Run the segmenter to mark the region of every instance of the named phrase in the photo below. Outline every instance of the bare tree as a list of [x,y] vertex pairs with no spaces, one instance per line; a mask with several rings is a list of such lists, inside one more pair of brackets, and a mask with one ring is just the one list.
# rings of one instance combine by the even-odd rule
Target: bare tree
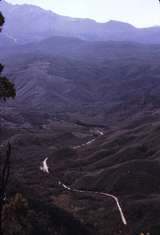
[[3,231],[2,224],[3,216],[2,211],[3,213],[3,208],[5,201],[6,197],[6,193],[9,180],[10,172],[10,163],[11,151],[11,147],[10,143],[8,143],[6,155],[4,159],[3,160],[1,155],[0,158],[0,235],[3,235]]

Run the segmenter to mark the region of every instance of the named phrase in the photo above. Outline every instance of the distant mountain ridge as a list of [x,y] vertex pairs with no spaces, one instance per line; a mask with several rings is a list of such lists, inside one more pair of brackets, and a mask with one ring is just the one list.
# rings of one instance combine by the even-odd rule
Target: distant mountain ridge
[[111,21],[104,23],[99,23],[95,21],[90,19],[86,19],[74,18],[59,15],[51,11],[48,11],[36,6],[24,4],[25,5],[13,5],[3,0],[0,4],[0,9],[6,17],[6,23],[4,27],[3,33],[6,37],[11,39],[17,43],[26,43],[39,41],[50,37],[57,36],[72,37],[76,37],[84,40],[95,41],[128,41],[135,42],[156,44],[160,43],[160,26],[141,29],[135,27],[127,23],[120,22],[116,21]]

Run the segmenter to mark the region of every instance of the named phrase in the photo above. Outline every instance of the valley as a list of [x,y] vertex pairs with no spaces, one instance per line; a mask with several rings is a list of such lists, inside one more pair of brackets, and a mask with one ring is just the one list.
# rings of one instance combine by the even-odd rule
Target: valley
[[[89,61],[85,63],[81,60],[77,61],[67,57],[49,56],[33,57],[29,55],[19,62],[18,58],[13,64],[8,58],[5,62],[6,66],[5,73],[15,82],[17,89],[17,98],[1,106],[1,118],[3,125],[1,129],[1,140],[4,145],[8,140],[12,146],[12,157],[14,161],[11,166],[15,179],[20,180],[20,184],[27,185],[27,189],[39,194],[43,200],[50,204],[54,204],[70,213],[84,224],[89,224],[96,233],[107,235],[119,234],[121,230],[125,234],[134,234],[144,230],[149,231],[159,223],[157,206],[159,195],[159,124],[159,94],[160,86],[158,73],[159,67],[155,59],[150,62],[150,57],[146,57],[140,65],[139,58],[128,61],[121,59],[121,64],[119,61],[121,57],[105,59],[101,63]],[[113,198],[107,198],[106,193],[118,197],[124,214],[127,218],[127,227],[123,225]],[[45,155],[48,159],[49,171],[49,177],[39,170],[40,162],[44,161]],[[77,192],[71,192],[57,183],[60,179],[66,185],[79,191],[90,192],[82,194]],[[154,218],[148,225],[148,221]]]
[[[36,229],[27,234],[50,235],[138,235],[142,234],[159,235],[160,227],[160,84],[160,46],[159,38],[160,30],[159,26],[143,29],[139,29],[127,23],[112,21],[105,23],[98,23],[92,20],[66,17],[31,5],[13,5],[3,1],[1,5],[2,10],[6,16],[6,23],[0,39],[0,60],[5,66],[3,74],[9,78],[15,85],[17,94],[15,99],[0,103],[0,152],[3,159],[6,152],[7,142],[11,143],[11,174],[9,188],[7,194],[7,200],[17,193],[21,194],[28,200],[29,216],[23,223],[29,222]],[[15,13],[18,26],[13,25]],[[29,14],[32,24],[27,21]]]

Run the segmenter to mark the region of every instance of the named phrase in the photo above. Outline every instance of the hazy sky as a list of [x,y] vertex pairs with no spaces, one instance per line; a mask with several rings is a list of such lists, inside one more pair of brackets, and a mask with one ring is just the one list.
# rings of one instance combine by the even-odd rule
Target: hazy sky
[[158,0],[7,0],[8,2],[21,4],[24,3],[36,5],[43,7],[43,8],[52,10],[57,13],[64,15],[75,17],[90,18],[94,19],[100,22],[105,22],[111,19],[116,20],[125,21],[123,22],[128,22],[138,27],[145,27],[155,25],[160,25],[160,4]]

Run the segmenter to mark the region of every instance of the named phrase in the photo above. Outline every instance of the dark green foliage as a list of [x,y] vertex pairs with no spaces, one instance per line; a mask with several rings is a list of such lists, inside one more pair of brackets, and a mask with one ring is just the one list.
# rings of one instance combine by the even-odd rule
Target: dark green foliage
[[0,13],[0,31],[2,29],[2,25],[3,25],[5,21],[3,16],[1,12]]
[[83,234],[84,235],[90,235],[90,234],[94,235],[94,232],[83,225],[77,220],[62,210],[53,206],[45,204],[44,202],[38,200],[37,198],[33,200],[26,198],[22,193],[17,193],[8,200],[4,207],[3,212],[3,227],[5,235],[14,235],[12,234],[21,235],[75,235],[75,234],[79,235]]
[[26,199],[20,194],[16,194],[14,198],[10,199],[10,201],[4,206],[3,215],[3,227],[4,233],[8,235],[17,234],[21,235],[30,234],[31,226],[29,222],[29,214],[30,212],[28,207],[28,203]]
[[0,100],[2,100],[6,101],[6,99],[12,97],[10,98],[14,98],[16,96],[16,92],[15,89],[14,84],[9,81],[5,76],[0,76]]
[[0,74],[3,70],[4,66],[1,64],[0,65]]
[[1,63],[0,65],[0,100],[6,101],[6,99],[11,98],[9,97],[14,98],[16,96],[16,92],[14,84],[5,77],[6,76],[1,75],[2,72],[4,67]]
[[[2,27],[5,21],[4,17],[0,11],[0,32],[2,29]],[[2,0],[0,0],[0,1],[1,1]]]
[[[4,66],[0,64],[0,100],[6,101],[6,99],[11,98],[9,97],[13,98],[17,95],[16,94],[15,88],[13,83],[4,76],[1,75],[1,74],[3,70]],[[2,29],[2,27],[5,21],[4,17],[0,11],[0,32]]]

